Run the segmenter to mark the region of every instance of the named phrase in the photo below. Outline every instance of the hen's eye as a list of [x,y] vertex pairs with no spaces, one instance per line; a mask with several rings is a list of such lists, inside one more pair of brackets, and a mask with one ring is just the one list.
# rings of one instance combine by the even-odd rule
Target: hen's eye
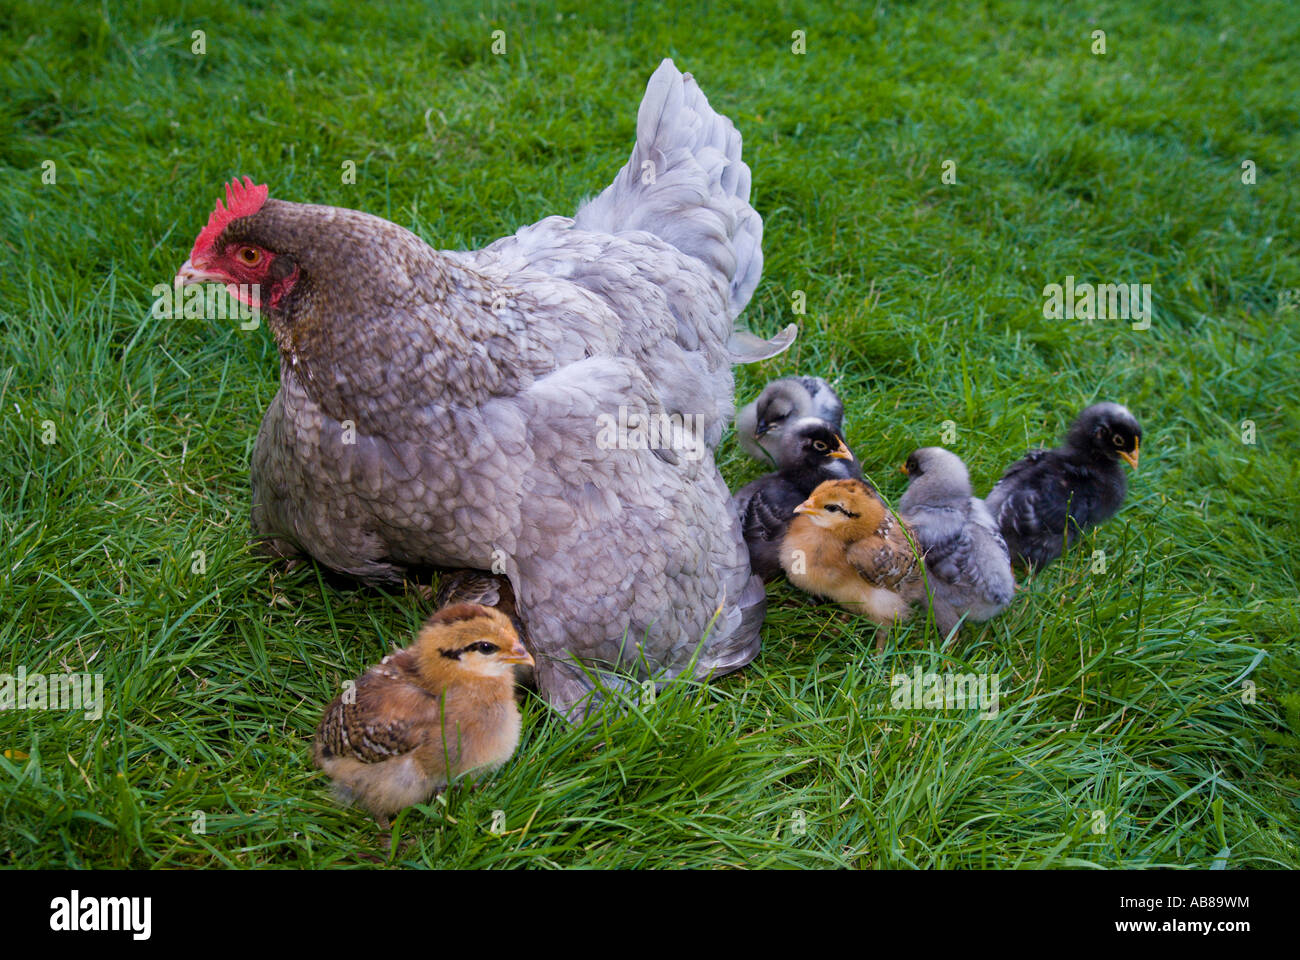
[[260,250],[254,247],[247,246],[240,248],[237,254],[240,261],[245,264],[250,266],[255,265],[260,262],[262,255]]
[[828,448],[827,444],[821,441],[814,441],[814,446],[816,450],[825,452]]

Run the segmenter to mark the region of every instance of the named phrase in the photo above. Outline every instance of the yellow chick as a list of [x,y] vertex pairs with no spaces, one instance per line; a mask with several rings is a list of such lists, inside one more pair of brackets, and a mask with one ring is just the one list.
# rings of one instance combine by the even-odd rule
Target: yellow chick
[[511,758],[520,738],[521,719],[513,691],[515,665],[534,663],[507,616],[492,608],[461,602],[438,611],[425,624],[410,647],[396,651],[371,668],[327,707],[315,737],[314,762],[333,779],[339,799],[362,806],[373,814],[382,829],[388,829],[388,817],[409,805],[424,802],[464,773],[493,771]]
[[886,627],[909,616],[911,603],[924,597],[922,569],[904,526],[865,482],[854,478],[822,482],[795,510],[795,516],[781,545],[781,564],[791,582],[807,592],[837,601],[846,609]]

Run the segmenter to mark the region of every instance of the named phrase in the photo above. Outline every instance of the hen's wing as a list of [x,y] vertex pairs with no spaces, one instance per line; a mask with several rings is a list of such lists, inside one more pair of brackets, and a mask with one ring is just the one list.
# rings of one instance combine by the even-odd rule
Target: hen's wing
[[569,218],[549,217],[479,251],[449,255],[461,258],[486,276],[503,284],[526,284],[540,290],[555,290],[559,284],[572,285],[599,301],[610,321],[609,339],[618,355],[634,360],[655,388],[665,412],[700,422],[707,445],[715,448],[733,411],[734,379],[726,346],[731,332],[724,289],[704,264],[650,234],[623,233],[617,236],[580,229]]

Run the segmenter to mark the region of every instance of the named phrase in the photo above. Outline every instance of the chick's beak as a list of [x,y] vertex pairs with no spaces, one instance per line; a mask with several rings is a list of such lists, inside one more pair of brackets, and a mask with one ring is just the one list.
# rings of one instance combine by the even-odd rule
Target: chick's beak
[[829,454],[829,457],[833,459],[846,459],[850,461],[854,459],[851,453],[841,438],[837,437],[838,445],[837,449]]
[[536,665],[532,657],[521,643],[516,642],[507,655],[503,658],[504,662],[515,664],[523,664]]
[[218,273],[204,269],[194,264],[192,260],[187,259],[178,271],[173,284],[179,286],[213,282],[226,282],[226,278]]
[[770,431],[770,424],[761,421],[756,425],[755,434],[755,438],[761,438]]
[[1131,452],[1125,451],[1120,451],[1119,456],[1125,460],[1134,471],[1138,471],[1139,455],[1139,441],[1135,440],[1134,448]]
[[810,514],[816,512],[811,498],[802,503],[793,510],[794,514]]
[[906,476],[910,476],[906,463],[902,463],[899,467],[900,472]]

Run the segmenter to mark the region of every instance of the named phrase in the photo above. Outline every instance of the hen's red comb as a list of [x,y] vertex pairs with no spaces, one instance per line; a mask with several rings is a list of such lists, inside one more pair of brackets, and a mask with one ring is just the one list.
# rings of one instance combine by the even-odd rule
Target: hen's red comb
[[232,220],[254,214],[262,207],[268,197],[268,187],[264,185],[253,186],[251,178],[245,176],[242,185],[237,178],[226,185],[226,208],[219,199],[206,225],[197,238],[189,258],[193,260],[213,244]]

